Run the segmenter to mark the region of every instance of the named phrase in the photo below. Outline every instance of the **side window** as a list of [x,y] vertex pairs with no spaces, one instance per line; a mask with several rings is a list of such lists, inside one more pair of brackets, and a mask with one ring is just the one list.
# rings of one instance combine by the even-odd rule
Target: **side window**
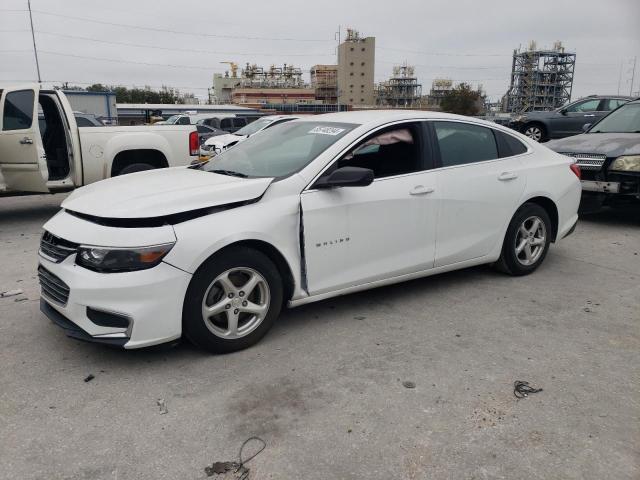
[[611,111],[624,104],[627,103],[627,100],[621,99],[610,99],[605,102],[605,104],[603,110],[606,111]]
[[517,139],[513,136],[497,130],[493,130],[498,147],[499,153],[500,158],[508,157],[522,154],[527,152],[527,147],[521,141]]
[[367,168],[373,170],[375,179],[421,171],[425,169],[421,160],[420,127],[418,123],[397,125],[381,130],[367,137],[336,163],[336,168],[348,166]]
[[17,130],[30,128],[33,122],[34,104],[34,90],[23,90],[8,93],[5,98],[3,117],[3,130]]
[[434,126],[440,151],[441,162],[443,167],[466,164],[495,159],[499,158],[496,142],[492,130],[488,128],[464,123],[454,122],[434,122]]
[[83,117],[75,117],[76,121],[78,127],[90,127],[95,126],[89,120]]
[[234,127],[243,127],[247,125],[246,119],[242,118],[232,118]]
[[592,99],[581,102],[578,102],[572,105],[567,108],[567,112],[583,112],[596,111],[600,102],[600,99]]
[[229,128],[233,127],[232,126],[231,118],[222,118],[220,122],[220,128],[224,129]]
[[202,133],[203,134],[211,132],[209,131],[211,130],[207,127],[202,125],[197,125],[196,128],[198,133]]
[[180,125],[190,125],[191,123],[191,121],[189,117],[180,117],[177,123]]

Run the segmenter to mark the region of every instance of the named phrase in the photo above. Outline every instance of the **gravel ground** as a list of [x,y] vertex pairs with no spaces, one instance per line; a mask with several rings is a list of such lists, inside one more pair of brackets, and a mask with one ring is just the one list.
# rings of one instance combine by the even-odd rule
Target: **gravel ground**
[[[266,449],[248,464],[251,479],[533,479],[640,479],[640,214],[608,211],[582,218],[574,235],[552,248],[544,264],[534,275],[512,279],[483,266],[334,299],[287,311],[267,337],[254,348],[226,356],[210,356],[187,344],[140,351],[119,351],[71,340],[39,313],[39,290],[35,273],[41,224],[56,212],[63,195],[0,198],[0,291],[21,289],[24,293],[0,301],[0,479],[206,479],[204,468],[216,461],[236,460],[241,443],[254,434],[266,440]],[[513,381],[524,380],[545,390],[518,401],[513,395]],[[168,412],[162,413],[158,401],[163,400]],[[214,478],[237,478],[231,472]]]

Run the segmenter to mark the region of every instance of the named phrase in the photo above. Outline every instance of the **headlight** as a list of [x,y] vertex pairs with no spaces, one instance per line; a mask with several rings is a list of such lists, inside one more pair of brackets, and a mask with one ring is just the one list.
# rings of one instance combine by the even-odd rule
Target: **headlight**
[[621,156],[615,159],[609,168],[610,170],[623,171],[629,171],[640,172],[640,155],[632,155],[630,156]]
[[140,270],[151,268],[159,264],[164,256],[170,251],[174,244],[171,243],[154,246],[137,248],[118,248],[87,246],[80,246],[76,258],[76,264],[92,270],[102,272],[120,272]]

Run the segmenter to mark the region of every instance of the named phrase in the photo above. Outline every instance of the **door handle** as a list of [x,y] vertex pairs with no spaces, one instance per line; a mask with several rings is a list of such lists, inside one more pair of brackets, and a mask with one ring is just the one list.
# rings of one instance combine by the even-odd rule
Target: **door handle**
[[595,114],[585,114],[584,117],[595,117]]
[[422,185],[417,185],[410,191],[410,195],[422,195],[429,194],[434,192],[434,188],[428,187],[426,187]]
[[498,180],[503,181],[507,181],[512,180],[518,178],[518,177],[517,173],[513,172],[503,172],[498,176]]
[[25,137],[20,140],[19,139],[19,143],[24,145],[29,144],[33,144],[33,140],[32,139],[28,137]]

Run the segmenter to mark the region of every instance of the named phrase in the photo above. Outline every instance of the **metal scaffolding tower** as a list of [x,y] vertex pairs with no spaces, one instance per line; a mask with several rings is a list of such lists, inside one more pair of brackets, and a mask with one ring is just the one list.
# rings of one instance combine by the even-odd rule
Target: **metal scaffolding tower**
[[415,73],[414,67],[406,64],[393,67],[393,75],[389,80],[382,82],[377,86],[376,97],[376,102],[378,105],[395,107],[416,107],[420,102],[422,94],[422,85],[418,83]]
[[527,51],[514,50],[510,86],[507,96],[506,111],[514,113],[543,110],[550,110],[560,107],[569,101],[571,96],[576,57],[576,53],[567,53],[560,42],[556,42],[551,50],[537,50],[535,42],[531,41]]

